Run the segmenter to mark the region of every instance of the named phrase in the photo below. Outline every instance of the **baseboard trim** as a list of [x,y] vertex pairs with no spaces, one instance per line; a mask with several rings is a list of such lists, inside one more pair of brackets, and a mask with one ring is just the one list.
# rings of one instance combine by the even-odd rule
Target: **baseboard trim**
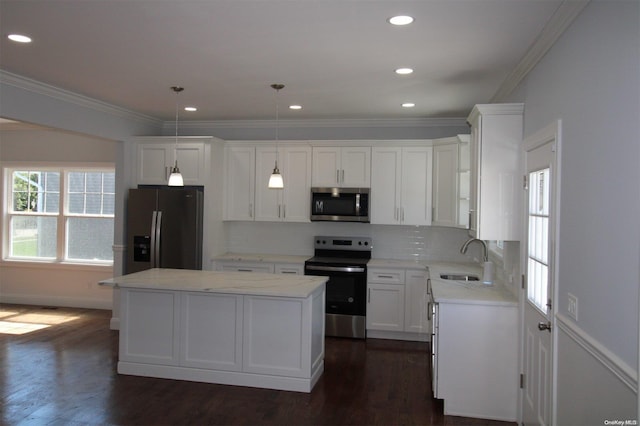
[[636,393],[638,392],[638,372],[632,368],[617,356],[579,327],[567,317],[559,312],[556,316],[556,322],[558,329],[562,331],[575,342],[626,385],[631,390]]
[[36,296],[29,295],[3,294],[1,296],[2,303],[11,304],[47,306],[93,309],[112,310],[112,299],[107,300],[84,298],[77,298],[36,295]]

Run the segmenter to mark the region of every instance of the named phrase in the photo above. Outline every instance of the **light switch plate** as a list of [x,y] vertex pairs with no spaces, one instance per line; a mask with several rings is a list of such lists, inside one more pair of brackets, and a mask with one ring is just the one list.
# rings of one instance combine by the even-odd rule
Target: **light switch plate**
[[573,318],[576,322],[578,319],[578,300],[576,296],[570,293],[568,293],[568,312],[569,316]]

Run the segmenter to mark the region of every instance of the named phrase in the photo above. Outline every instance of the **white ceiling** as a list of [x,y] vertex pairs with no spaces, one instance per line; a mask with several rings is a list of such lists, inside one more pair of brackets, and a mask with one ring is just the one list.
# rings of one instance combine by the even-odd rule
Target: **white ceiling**
[[[281,119],[380,119],[466,116],[475,103],[488,103],[523,58],[561,4],[561,0],[113,0],[0,0],[0,69],[163,120],[175,118],[176,95],[169,88],[174,85],[186,87],[178,99],[180,105],[197,105],[198,112],[181,114],[181,120],[237,120],[272,119],[275,114],[276,94],[269,84],[282,82],[286,86],[277,96]],[[416,21],[407,27],[394,27],[385,20],[396,14],[411,14]],[[5,35],[16,32],[30,35],[34,42],[24,45],[10,42]],[[416,72],[407,76],[397,76],[393,69],[410,66]],[[290,111],[286,106],[293,103],[302,104],[302,111]],[[401,102],[415,102],[414,109],[400,108]]]

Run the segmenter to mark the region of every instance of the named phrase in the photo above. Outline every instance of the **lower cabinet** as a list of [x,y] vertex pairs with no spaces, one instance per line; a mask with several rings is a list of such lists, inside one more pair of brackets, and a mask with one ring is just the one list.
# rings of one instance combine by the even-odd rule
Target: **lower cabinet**
[[268,261],[264,262],[265,261],[225,260],[216,260],[214,263],[214,270],[223,271],[252,272],[297,275],[304,275],[304,263],[276,263]]
[[434,398],[444,399],[444,415],[451,415],[511,421],[516,421],[517,415],[518,376],[517,361],[517,327],[518,321],[517,306],[446,303],[434,303],[434,318],[432,356]]
[[368,272],[367,315],[367,336],[374,338],[383,338],[405,340],[430,341],[430,327],[428,311],[427,274],[426,270],[400,269],[378,269],[370,268]]

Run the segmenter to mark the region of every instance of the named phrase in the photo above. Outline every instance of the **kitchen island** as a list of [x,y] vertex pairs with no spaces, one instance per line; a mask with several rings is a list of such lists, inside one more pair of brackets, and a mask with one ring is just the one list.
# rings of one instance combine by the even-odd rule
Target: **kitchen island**
[[156,268],[101,281],[101,285],[113,286],[120,289],[120,327],[118,373],[133,375],[306,392],[310,392],[322,373],[324,366],[324,314],[326,277],[283,275],[255,273],[161,269]]

